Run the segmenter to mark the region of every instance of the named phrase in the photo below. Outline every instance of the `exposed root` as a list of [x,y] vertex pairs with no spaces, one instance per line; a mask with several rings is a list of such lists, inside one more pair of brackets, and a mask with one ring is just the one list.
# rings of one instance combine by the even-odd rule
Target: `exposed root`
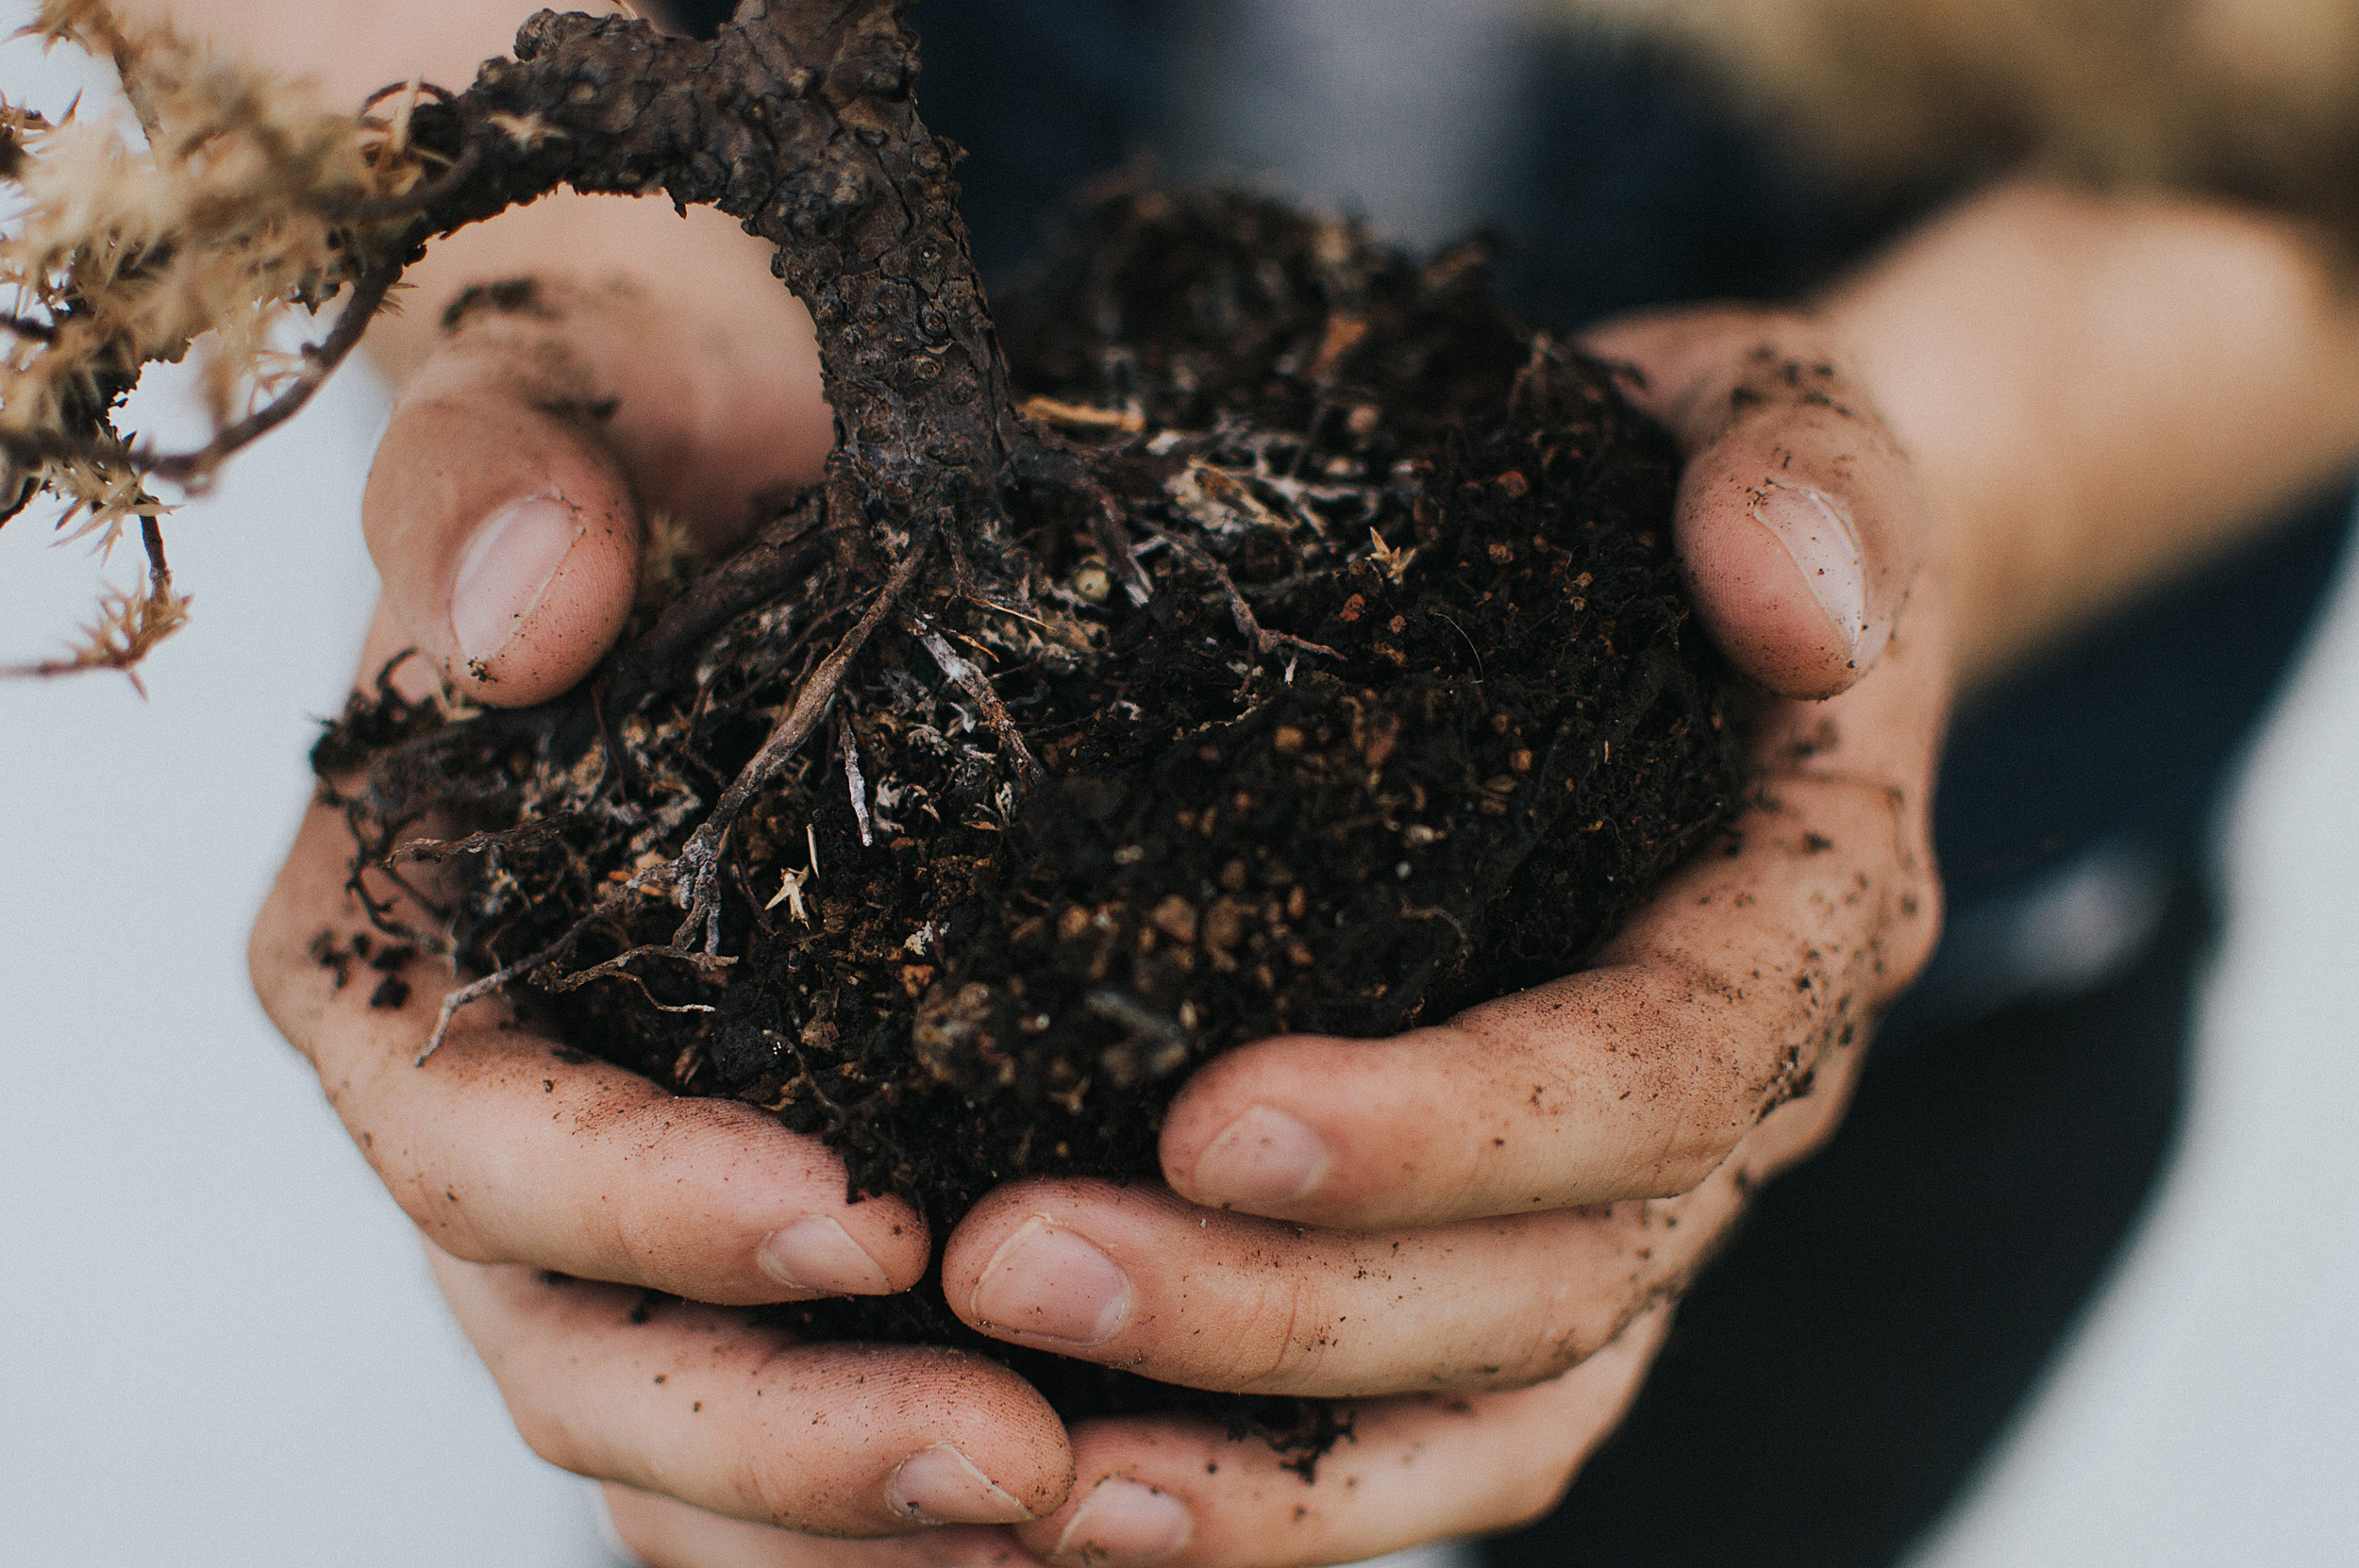
[[1144,524],[1148,532],[1206,570],[1222,589],[1238,630],[1248,640],[1258,656],[1267,657],[1282,650],[1314,655],[1341,661],[1344,656],[1328,646],[1289,634],[1272,632],[1263,626],[1224,565],[1210,552],[1184,536],[1152,524]]
[[845,637],[811,676],[755,756],[745,765],[673,865],[679,901],[689,912],[673,942],[678,948],[690,947],[700,924],[704,928],[704,951],[719,956],[719,903],[713,890],[723,840],[752,799],[774,780],[828,711],[852,662],[921,571],[936,536],[931,523],[918,530],[903,559]]
[[[669,944],[642,944],[593,966],[546,980],[544,988],[556,993],[571,992],[611,976],[639,980],[628,967],[641,959],[661,957],[690,963],[701,969],[724,968],[734,961],[728,958],[716,959],[694,950],[685,951]],[[707,1004],[666,1005],[648,994],[648,1002],[659,1011],[675,1014],[711,1013],[717,1009]],[[644,982],[639,982],[642,993],[645,993]]]
[[1097,478],[1085,453],[1046,436],[1036,445],[1016,455],[1013,466],[1021,476],[1056,486],[1080,498],[1087,507],[1093,539],[1110,562],[1133,605],[1146,606],[1152,598],[1151,580],[1137,559],[1130,542],[1127,511],[1119,499]]
[[828,538],[842,525],[824,526],[816,500],[808,495],[761,530],[736,555],[694,581],[661,613],[653,628],[626,654],[611,679],[603,708],[611,715],[628,711],[648,692],[694,665],[693,650],[728,622],[767,603],[814,570]]
[[568,955],[587,929],[606,913],[603,909],[594,909],[553,942],[527,958],[450,992],[443,1000],[435,1026],[414,1064],[422,1068],[440,1048],[458,1011],[473,1002],[502,992],[515,980],[546,964],[560,961]]
[[911,611],[903,616],[903,628],[919,641],[945,674],[976,702],[1010,757],[1014,759],[1022,784],[1029,787],[1042,776],[1042,768],[987,677],[978,666],[959,654],[924,616]]

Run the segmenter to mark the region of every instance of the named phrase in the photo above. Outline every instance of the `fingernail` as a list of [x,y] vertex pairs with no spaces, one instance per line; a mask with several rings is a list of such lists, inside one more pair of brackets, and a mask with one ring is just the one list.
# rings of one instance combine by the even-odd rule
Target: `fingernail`
[[1856,658],[1866,630],[1865,565],[1858,537],[1849,518],[1828,496],[1815,489],[1769,479],[1749,510],[1779,541],[1800,571],[1815,597],[1844,636],[1848,652]]
[[584,531],[575,509],[555,497],[538,496],[512,503],[489,519],[470,541],[456,575],[450,619],[460,651],[471,664],[485,664],[502,652],[545,592],[568,552]]
[[1086,1560],[1092,1563],[1148,1563],[1168,1558],[1186,1544],[1192,1533],[1192,1517],[1180,1500],[1142,1483],[1119,1477],[1100,1479],[1067,1526],[1051,1553],[1053,1557]]
[[893,1293],[893,1286],[885,1271],[836,1221],[823,1216],[811,1216],[776,1230],[764,1238],[757,1250],[757,1264],[764,1275],[788,1288],[827,1295],[870,1295]]
[[964,1524],[1015,1524],[1035,1516],[993,1482],[951,1443],[942,1443],[923,1448],[904,1460],[895,1470],[887,1489],[887,1505],[895,1514],[931,1525]]
[[1120,1330],[1129,1315],[1132,1298],[1129,1282],[1106,1254],[1083,1237],[1037,1216],[1028,1220],[995,1253],[984,1270],[972,1297],[975,1317],[999,1329],[1084,1346],[1101,1343]]
[[1324,1140],[1298,1120],[1271,1108],[1256,1106],[1244,1112],[1217,1136],[1199,1158],[1194,1173],[1194,1189],[1200,1202],[1259,1209],[1291,1203],[1308,1196],[1325,1177],[1332,1159]]

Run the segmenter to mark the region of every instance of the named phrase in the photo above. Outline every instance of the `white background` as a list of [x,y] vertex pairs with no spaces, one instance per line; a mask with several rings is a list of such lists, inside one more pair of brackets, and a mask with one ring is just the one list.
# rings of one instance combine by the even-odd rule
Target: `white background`
[[[357,535],[357,495],[384,404],[366,374],[347,374],[299,422],[236,464],[215,496],[174,519],[170,538],[196,622],[148,666],[146,701],[111,676],[0,686],[0,1561],[34,1568],[134,1565],[605,1565],[577,1483],[540,1465],[512,1435],[489,1382],[438,1308],[406,1224],[344,1140],[308,1073],[262,1019],[244,983],[243,936],[306,793],[313,719],[338,706],[374,582]],[[1921,1565],[2315,1563],[2350,1560],[2359,1510],[2359,583],[2344,581],[2330,626],[2259,749],[2222,838],[2234,923],[2204,1004],[2200,1076],[2185,1156],[2141,1244],[2037,1410]],[[106,575],[127,585],[134,553],[103,567],[26,516],[0,530],[0,664],[54,652]],[[18,44],[0,54],[0,82],[57,108],[61,78]]]

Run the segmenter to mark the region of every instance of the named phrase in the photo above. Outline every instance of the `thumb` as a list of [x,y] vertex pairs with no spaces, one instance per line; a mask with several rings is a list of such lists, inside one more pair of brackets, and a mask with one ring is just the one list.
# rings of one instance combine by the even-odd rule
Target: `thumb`
[[373,462],[362,504],[363,529],[391,609],[414,643],[476,701],[510,708],[547,700],[588,676],[624,627],[637,593],[644,506],[670,513],[705,547],[726,543],[778,496],[817,479],[832,437],[807,313],[765,277],[761,309],[724,324],[635,288],[522,281],[467,290],[444,315],[446,325],[402,392]]
[[1877,662],[1924,552],[1921,507],[1908,461],[1821,329],[1799,318],[1736,308],[1708,307],[1627,317],[1590,333],[1585,349],[1632,368],[1624,387],[1632,403],[1668,426],[1687,459],[1678,492],[1675,529],[1678,552],[1698,613],[1726,654],[1747,676],[1783,697],[1822,698],[1847,690]]
[[399,401],[374,459],[362,503],[363,529],[382,579],[387,604],[421,650],[441,665],[455,686],[487,704],[519,706],[543,701],[566,690],[594,666],[625,624],[637,588],[641,531],[629,487],[612,457],[578,424],[550,410],[515,376],[483,355],[446,356],[428,362]]

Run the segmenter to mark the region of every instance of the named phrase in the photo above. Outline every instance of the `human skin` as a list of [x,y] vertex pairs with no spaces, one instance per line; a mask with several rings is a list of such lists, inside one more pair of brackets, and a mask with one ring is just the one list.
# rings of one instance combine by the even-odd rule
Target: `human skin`
[[[684,1307],[627,1326],[641,1286],[726,1305],[908,1285],[929,1240],[903,1205],[845,1205],[833,1157],[741,1106],[675,1099],[614,1068],[563,1060],[479,1005],[425,1069],[408,1066],[437,1000],[372,1012],[301,956],[317,930],[353,928],[342,824],[314,811],[256,931],[257,988],[432,1247],[438,1277],[540,1452],[614,1482],[617,1527],[653,1562],[969,1561],[999,1552],[1217,1563],[1331,1561],[1521,1520],[1544,1508],[1626,1404],[1675,1294],[1756,1185],[1832,1130],[1873,1020],[1930,951],[1939,902],[1926,841],[1927,792],[1949,696],[2172,568],[2222,545],[2359,450],[2351,315],[2299,230],[2188,204],[2097,200],[2022,181],[1959,208],[1803,316],[1701,309],[1617,325],[1595,338],[1687,446],[1678,543],[1706,625],[1765,689],[1765,797],[1732,856],[1707,855],[1672,881],[1586,973],[1393,1042],[1263,1041],[1203,1070],[1175,1104],[1161,1150],[1171,1190],[1036,1181],[994,1193],[946,1241],[951,1303],[991,1331],[1205,1386],[1367,1396],[1359,1435],[1307,1488],[1260,1451],[1171,1421],[1091,1422],[1068,1433],[1004,1370],[953,1354],[792,1346],[724,1311]],[[370,657],[415,642],[488,701],[535,701],[585,673],[629,594],[643,512],[661,508],[717,536],[741,524],[755,493],[813,474],[828,435],[805,323],[732,225],[646,203],[552,199],[447,241],[416,271],[409,309],[370,334],[402,391],[363,510],[387,592]],[[523,9],[420,8],[179,6],[179,16],[350,97],[409,70],[453,80],[503,42]],[[474,544],[510,501],[558,496],[575,525],[504,583]],[[483,318],[445,337],[440,308],[468,282],[531,275],[555,284],[559,319]],[[541,411],[586,387],[619,403],[594,431]],[[814,1539],[909,1529],[936,1518],[1007,1524],[866,1544]],[[494,613],[453,609],[463,581]],[[615,1286],[541,1282],[544,1268]]]

